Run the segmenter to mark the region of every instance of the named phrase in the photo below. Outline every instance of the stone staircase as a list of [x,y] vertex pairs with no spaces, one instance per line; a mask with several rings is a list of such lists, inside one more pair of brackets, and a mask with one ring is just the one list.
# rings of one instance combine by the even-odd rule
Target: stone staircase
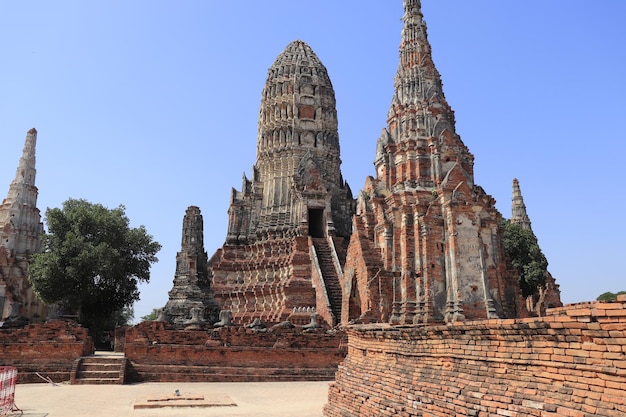
[[341,317],[342,291],[338,276],[333,259],[332,249],[325,238],[312,238],[313,243],[318,259],[318,261],[331,307],[332,312],[335,316],[337,318]]
[[110,354],[96,354],[79,358],[74,362],[70,378],[70,384],[124,384],[127,364],[127,359],[121,354],[108,353]]

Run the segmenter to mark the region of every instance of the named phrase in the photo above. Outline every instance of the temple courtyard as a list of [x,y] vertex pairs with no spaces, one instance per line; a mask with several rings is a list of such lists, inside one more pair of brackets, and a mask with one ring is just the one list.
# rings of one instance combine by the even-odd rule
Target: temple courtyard
[[[321,417],[323,405],[327,402],[329,381],[318,382],[269,382],[247,383],[144,383],[121,385],[17,384],[14,402],[24,412],[23,417],[92,417],[107,416],[130,417],[152,416],[159,417],[218,416],[257,417],[269,416],[278,417],[282,416]],[[162,406],[170,401],[173,406]],[[189,405],[179,403],[187,401]],[[180,395],[176,395],[177,389]]]

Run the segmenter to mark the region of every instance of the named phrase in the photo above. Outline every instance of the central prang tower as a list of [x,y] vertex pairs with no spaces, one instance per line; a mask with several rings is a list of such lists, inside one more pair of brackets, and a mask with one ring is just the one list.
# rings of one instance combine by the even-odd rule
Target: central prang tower
[[388,124],[377,141],[375,161],[376,178],[369,177],[357,202],[356,229],[351,239],[343,286],[344,298],[342,321],[354,320],[400,323],[449,322],[484,318],[517,316],[520,299],[516,276],[508,271],[498,224],[502,217],[495,207],[495,200],[474,183],[473,156],[455,131],[454,113],[445,99],[440,75],[434,64],[419,0],[405,0],[399,63],[394,84],[394,92],[387,120]]
[[257,317],[269,323],[286,320],[294,311],[316,311],[332,326],[340,318],[341,298],[339,283],[348,239],[351,233],[351,221],[355,206],[349,186],[342,178],[335,95],[327,70],[307,43],[297,40],[288,45],[271,66],[263,89],[259,117],[256,162],[252,169],[252,179],[244,175],[241,192],[233,189],[229,210],[229,223],[225,245],[208,261],[215,299],[223,309],[231,310],[235,321],[246,323]]
[[289,44],[270,67],[261,100],[257,145],[257,160],[252,169],[252,181],[244,177],[241,193],[233,190],[229,212],[228,244],[244,244],[262,240],[305,235],[322,236],[326,234],[347,237],[350,233],[350,226],[353,204],[349,188],[342,178],[340,170],[340,156],[336,107],[334,91],[326,69],[312,50],[306,43],[298,40]]

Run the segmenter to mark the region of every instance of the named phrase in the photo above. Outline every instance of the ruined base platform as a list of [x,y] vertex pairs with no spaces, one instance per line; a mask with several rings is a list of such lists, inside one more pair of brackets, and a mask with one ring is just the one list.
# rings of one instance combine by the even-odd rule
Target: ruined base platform
[[159,394],[138,398],[133,405],[133,409],[149,409],[169,407],[210,407],[233,406],[238,406],[228,395],[216,393],[217,394],[203,394],[181,393],[180,395],[172,394]]
[[144,322],[126,330],[124,349],[125,356],[129,362],[127,381],[132,382],[251,382],[308,381],[333,380],[339,364],[345,358],[347,338],[344,332],[328,332],[322,328],[306,331],[302,327],[282,328],[260,332],[242,327],[229,327],[205,330],[175,330],[171,325],[160,322]]

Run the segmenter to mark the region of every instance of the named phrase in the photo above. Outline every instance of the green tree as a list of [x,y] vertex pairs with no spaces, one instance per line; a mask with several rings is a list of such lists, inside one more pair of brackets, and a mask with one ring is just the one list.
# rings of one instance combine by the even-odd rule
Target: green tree
[[621,291],[617,293],[607,292],[606,292],[598,296],[596,300],[599,301],[616,301],[618,295],[626,294],[626,291]]
[[131,306],[126,306],[121,309],[115,312],[112,317],[110,322],[112,327],[129,326],[132,322],[134,318],[134,308]]
[[34,256],[28,272],[36,294],[46,303],[57,303],[78,314],[80,323],[89,328],[92,333],[99,332],[127,308],[132,308],[133,302],[139,299],[138,283],[150,281],[150,265],[158,260],[155,254],[162,248],[147,232],[144,226],[131,228],[123,206],[112,209],[80,199],[68,199],[61,208],[47,208],[45,217],[49,232],[44,236],[44,252]]
[[519,275],[519,282],[520,288],[524,297],[528,297],[536,293],[541,286],[545,285],[548,263],[546,258],[539,247],[537,239],[533,232],[507,220],[503,220],[501,224],[503,228],[503,241],[504,247],[511,261],[513,266],[517,271]]
[[144,321],[153,321],[157,319],[159,314],[159,310],[161,309],[154,308],[153,309],[150,313],[146,315],[141,317],[141,320]]

